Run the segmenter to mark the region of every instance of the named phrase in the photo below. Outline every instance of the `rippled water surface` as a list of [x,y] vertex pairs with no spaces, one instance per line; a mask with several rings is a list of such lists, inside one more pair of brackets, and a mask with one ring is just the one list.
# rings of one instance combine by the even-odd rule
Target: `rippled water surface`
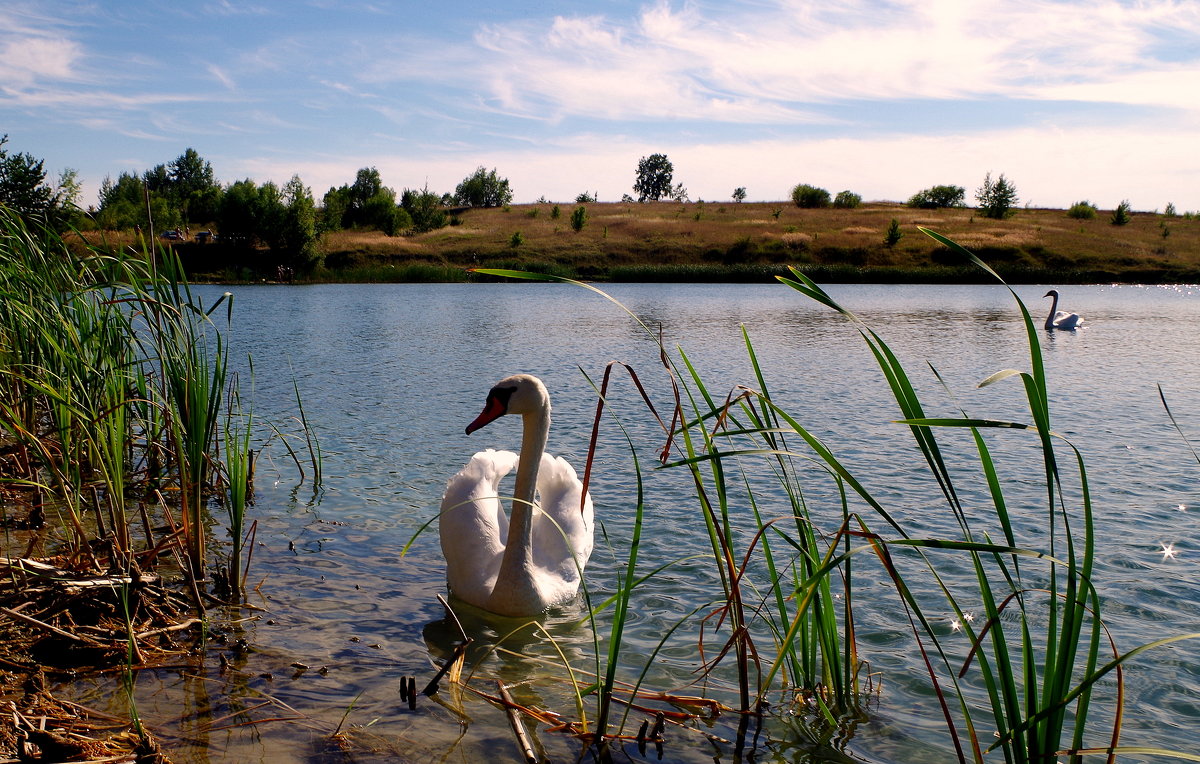
[[[179,759],[272,762],[321,760],[326,731],[354,727],[355,760],[520,760],[503,714],[478,698],[426,700],[413,712],[399,702],[397,682],[410,674],[423,686],[456,637],[443,621],[444,570],[434,523],[443,483],[479,448],[517,448],[520,426],[504,419],[468,437],[463,432],[495,380],[521,370],[544,378],[555,401],[551,449],[582,469],[596,400],[585,374],[598,381],[609,360],[633,365],[660,411],[670,412],[670,389],[653,342],[622,309],[585,289],[561,285],[259,286],[235,288],[234,348],[253,357],[253,374],[242,364],[242,382],[260,419],[284,423],[296,413],[294,384],[323,451],[324,488],[314,496],[276,440],[259,463],[252,603],[262,608],[227,638],[246,640],[230,671],[162,671],[139,679],[137,705],[151,728],[178,735]],[[1096,508],[1100,563],[1097,577],[1114,637],[1124,650],[1165,635],[1200,630],[1200,466],[1165,414],[1156,385],[1161,385],[1183,430],[1200,445],[1200,292],[1187,288],[1094,286],[1064,288],[1064,307],[1085,315],[1080,332],[1039,333],[1050,383],[1053,426],[1084,453]],[[915,535],[955,535],[957,529],[916,453],[874,360],[845,318],[783,286],[613,285],[608,291],[689,357],[715,395],[754,381],[740,330],[745,326],[776,400],[827,443]],[[1018,380],[976,389],[993,371],[1029,368],[1025,334],[1012,296],[1003,287],[833,286],[828,290],[878,332],[906,363],[932,415],[955,414],[1028,421]],[[845,746],[846,753],[873,762],[948,760],[952,750],[902,611],[882,572],[864,563],[858,579],[860,650],[882,677],[882,695]],[[581,672],[594,668],[591,630],[571,625],[577,611],[551,615],[542,635],[528,631],[489,651],[506,624],[471,622],[481,675],[504,678],[521,701],[575,716],[558,650]],[[1130,671],[1126,743],[1200,750],[1200,647],[1184,642],[1140,656]],[[628,540],[636,488],[627,445],[611,420],[603,426],[592,495],[608,538],[599,537],[586,577],[597,599],[611,593]],[[710,564],[690,562],[669,568],[638,594],[628,631],[622,679],[634,681],[648,654],[671,626],[720,590]],[[647,522],[639,566],[645,570],[710,549],[694,497],[683,473],[646,469]],[[1045,506],[1030,438],[1009,432],[992,440],[1002,461],[1019,533],[1037,534],[1044,518],[1022,515],[1021,504]],[[696,628],[681,629],[647,676],[651,687],[695,694]],[[646,467],[663,438],[625,377],[611,396]],[[665,756],[672,761],[730,761],[723,744],[681,731],[672,737]],[[273,716],[303,718],[242,728],[235,713],[271,699]],[[541,731],[538,742],[554,760],[572,760],[578,745],[558,733]],[[814,512],[836,527],[839,511],[828,484],[813,487]],[[785,739],[759,759],[803,760],[807,748]],[[1017,289],[1040,320],[1046,286]],[[967,452],[968,441],[947,433],[948,451]],[[112,688],[81,688],[86,699]]]

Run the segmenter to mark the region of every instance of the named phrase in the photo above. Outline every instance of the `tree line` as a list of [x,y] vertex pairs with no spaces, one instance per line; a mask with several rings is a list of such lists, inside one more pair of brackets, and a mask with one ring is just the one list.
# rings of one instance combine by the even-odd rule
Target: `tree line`
[[[248,178],[224,185],[216,179],[211,163],[190,147],[173,160],[141,172],[121,172],[115,180],[107,176],[101,185],[98,206],[82,210],[78,206],[80,187],[76,170],[66,169],[53,184],[47,178],[43,161],[27,153],[9,153],[6,134],[0,138],[0,203],[55,230],[78,229],[137,230],[146,235],[153,231],[175,238],[215,241],[241,265],[265,272],[281,265],[303,273],[321,264],[321,237],[326,233],[349,229],[376,229],[390,236],[433,230],[457,222],[452,211],[466,207],[495,207],[509,205],[513,196],[509,181],[481,165],[451,192],[440,194],[425,188],[396,190],[386,186],[375,167],[359,168],[352,182],[328,189],[319,203],[297,174],[281,187],[270,181],[260,184]],[[623,202],[689,201],[688,190],[674,179],[674,165],[665,154],[657,153],[639,159],[632,188],[638,197],[624,194]],[[1014,213],[1018,202],[1016,186],[1003,173],[995,180],[989,172],[975,195],[981,215],[1001,219]],[[855,208],[863,202],[861,196],[846,189],[832,196],[826,189],[800,182],[791,190],[792,201],[802,208]],[[907,200],[907,206],[928,209],[965,207],[965,188],[954,185],[938,185],[919,191]],[[1076,203],[1068,213],[1075,217],[1095,216],[1095,207],[1086,201]],[[1129,202],[1123,202],[1112,222],[1118,225],[1128,221]],[[572,229],[579,231],[586,222],[586,209],[572,215]],[[585,191],[574,199],[578,205],[597,201],[597,194]],[[746,187],[736,187],[730,198],[739,203],[747,197]]]
[[223,185],[216,177],[212,165],[191,147],[174,159],[141,172],[121,172],[115,180],[107,176],[100,186],[98,204],[83,211],[78,205],[80,187],[76,170],[65,170],[54,185],[48,180],[43,161],[27,153],[9,153],[6,135],[0,138],[0,202],[27,220],[57,230],[130,230],[171,239],[214,243],[214,247],[231,252],[239,265],[264,272],[283,266],[302,272],[321,264],[320,240],[324,233],[353,228],[377,229],[390,236],[436,229],[451,223],[448,208],[501,206],[512,201],[511,185],[494,170],[479,167],[450,193],[438,194],[427,189],[404,189],[400,194],[383,184],[379,171],[373,167],[359,169],[353,182],[328,189],[318,206],[311,190],[297,174],[281,187],[270,181],[259,184],[249,178]]

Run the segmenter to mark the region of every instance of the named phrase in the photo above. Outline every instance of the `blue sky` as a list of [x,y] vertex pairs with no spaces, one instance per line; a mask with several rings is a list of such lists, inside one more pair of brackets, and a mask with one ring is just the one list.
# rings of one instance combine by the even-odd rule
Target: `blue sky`
[[1200,209],[1200,1],[1008,0],[1004,3],[969,0],[757,0],[613,2],[361,2],[248,0],[87,2],[6,0],[0,7],[0,133],[9,133],[9,149],[42,156],[53,176],[67,166],[79,171],[90,204],[103,178],[171,161],[190,146],[211,162],[219,180],[285,181],[297,173],[319,198],[331,186],[351,182],[358,167],[377,166],[386,185],[449,191],[480,164],[509,179],[517,201],[569,201],[586,189],[609,201],[630,193],[639,157],[667,153],[692,199],[725,200],[741,185],[751,200],[781,200],[800,182],[856,192],[868,200],[901,200],[934,183],[962,185],[971,197],[987,172],[1003,173],[1016,184],[1022,203],[1061,208],[1085,198],[1107,209],[1128,198],[1135,209]]

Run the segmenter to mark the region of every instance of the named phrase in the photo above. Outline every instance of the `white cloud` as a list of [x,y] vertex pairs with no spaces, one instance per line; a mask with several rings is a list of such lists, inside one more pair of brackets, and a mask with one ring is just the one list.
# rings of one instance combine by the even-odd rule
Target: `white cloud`
[[[780,123],[811,120],[811,104],[860,99],[1038,98],[1057,89],[1113,88],[1104,101],[1141,103],[1138,93],[1118,89],[1126,78],[1162,69],[1158,59],[1164,29],[1181,38],[1200,36],[1200,4],[1153,0],[1136,4],[1011,0],[1000,13],[991,2],[909,0],[890,4],[856,2],[815,6],[807,2],[699,9],[686,4],[680,11],[665,2],[649,7],[635,20],[588,16],[487,26],[476,37],[474,67],[459,73],[475,82],[484,71],[489,94],[502,110],[531,117],[577,115],[605,119],[657,119],[666,117]],[[1181,88],[1170,104],[1195,107]],[[1181,54],[1200,59],[1200,50]]]
[[0,81],[4,81],[7,88],[20,88],[38,85],[46,81],[70,80],[75,76],[74,68],[82,53],[77,43],[61,37],[26,37],[0,42]]

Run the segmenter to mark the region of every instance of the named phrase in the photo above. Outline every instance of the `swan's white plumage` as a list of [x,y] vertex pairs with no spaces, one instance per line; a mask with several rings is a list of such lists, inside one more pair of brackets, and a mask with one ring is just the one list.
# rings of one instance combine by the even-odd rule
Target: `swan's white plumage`
[[[593,545],[593,507],[589,496],[581,502],[583,487],[573,467],[564,459],[543,453],[549,425],[549,399],[541,382],[526,374],[501,380],[489,395],[484,412],[467,430],[472,431],[507,413],[521,413],[525,423],[521,457],[511,451],[479,451],[447,484],[439,518],[441,545],[446,562],[448,587],[454,596],[477,607],[505,615],[533,615],[575,598]],[[519,476],[516,490],[501,490],[501,480],[516,468]],[[512,520],[504,512],[501,496],[514,496]],[[522,456],[531,459],[537,470],[521,469]],[[521,490],[531,495],[521,498]]]
[[1072,330],[1077,328],[1082,321],[1082,317],[1078,314],[1057,309],[1059,299],[1059,295],[1058,291],[1053,289],[1048,291],[1044,297],[1052,297],[1052,304],[1045,325],[1045,329],[1057,329]]

